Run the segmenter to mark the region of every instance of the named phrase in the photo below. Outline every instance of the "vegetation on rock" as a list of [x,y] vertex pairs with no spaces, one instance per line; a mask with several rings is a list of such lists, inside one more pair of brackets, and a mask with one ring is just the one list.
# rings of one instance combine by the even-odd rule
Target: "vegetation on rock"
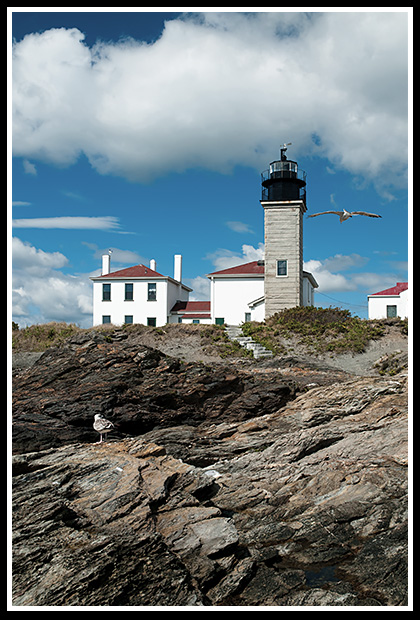
[[[350,311],[337,308],[318,308],[309,306],[286,309],[270,317],[263,323],[252,322],[244,324],[242,328],[244,335],[250,336],[256,341],[262,344],[277,354],[283,354],[295,344],[303,346],[308,352],[316,354],[329,353],[362,353],[370,341],[381,338],[385,332],[385,327],[389,320],[366,320],[351,315]],[[402,333],[407,333],[407,320],[394,319],[392,323],[400,326]]]

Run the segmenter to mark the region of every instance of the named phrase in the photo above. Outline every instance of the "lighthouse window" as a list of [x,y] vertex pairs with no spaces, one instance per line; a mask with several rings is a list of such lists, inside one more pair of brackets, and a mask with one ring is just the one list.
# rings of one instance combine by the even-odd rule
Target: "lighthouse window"
[[278,260],[277,263],[277,276],[287,276],[287,260]]

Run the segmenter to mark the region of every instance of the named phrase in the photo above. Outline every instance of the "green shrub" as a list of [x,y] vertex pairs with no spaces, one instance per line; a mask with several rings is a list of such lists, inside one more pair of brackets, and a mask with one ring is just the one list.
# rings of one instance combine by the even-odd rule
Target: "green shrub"
[[36,351],[41,352],[52,346],[56,346],[60,344],[75,333],[81,329],[74,324],[69,324],[62,322],[51,322],[49,323],[32,325],[22,329],[16,329],[12,324],[12,348],[16,351]]
[[384,325],[378,322],[365,320],[351,315],[350,311],[332,307],[322,308],[309,306],[286,309],[268,318],[265,323],[247,323],[242,326],[244,335],[248,335],[276,353],[281,351],[281,345],[279,341],[286,339],[290,340],[294,339],[299,345],[305,346],[308,352],[321,353],[329,352],[334,353],[352,352],[357,353],[364,351],[366,346],[370,340],[380,338],[384,333]]

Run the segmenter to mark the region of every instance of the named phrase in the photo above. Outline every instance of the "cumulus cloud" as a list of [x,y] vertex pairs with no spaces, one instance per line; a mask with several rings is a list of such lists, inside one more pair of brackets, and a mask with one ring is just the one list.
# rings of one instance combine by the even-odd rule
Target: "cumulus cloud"
[[23,242],[18,238],[14,237],[12,240],[12,250],[13,264],[15,268],[25,270],[29,273],[40,273],[41,275],[52,269],[58,269],[63,267],[68,263],[68,259],[60,252],[56,252],[50,253],[36,248],[30,244]]
[[36,323],[43,323],[51,321],[59,321],[74,322],[85,328],[92,325],[92,297],[91,284],[88,274],[68,275],[59,270],[68,264],[68,259],[59,252],[50,253],[36,248],[31,244],[23,242],[17,238],[13,238],[12,243],[12,289],[13,319],[21,326]]
[[358,268],[364,266],[369,260],[369,258],[360,255],[356,253],[354,253],[347,255],[337,254],[331,257],[326,258],[323,262],[323,266],[324,268],[334,272],[343,271],[354,268]]
[[211,260],[216,270],[220,270],[225,269],[257,260],[264,259],[264,243],[259,243],[257,248],[251,245],[243,244],[241,253],[221,248],[207,255],[206,259]]
[[328,158],[330,169],[342,168],[383,188],[389,183],[405,184],[407,153],[407,14],[403,12],[373,12],[279,13],[216,13],[190,14],[167,22],[160,38],[152,44],[126,39],[116,42],[99,42],[90,48],[79,29],[54,29],[29,35],[13,45],[13,154],[29,160],[44,160],[61,165],[72,165],[83,152],[99,173],[116,175],[135,181],[145,181],[170,171],[182,172],[196,166],[224,172],[239,164],[262,169],[284,140],[292,140],[295,157],[316,154]]
[[[311,272],[318,283],[319,287],[316,291],[322,293],[331,292],[362,291],[365,293],[373,293],[378,290],[382,290],[388,287],[394,286],[399,276],[397,272],[383,272],[379,273],[363,271],[355,271],[368,263],[369,259],[354,253],[349,255],[343,255],[339,254],[320,260],[311,259],[303,263],[304,270]],[[352,270],[349,274],[341,273]]]
[[206,301],[210,300],[210,280],[206,277],[201,276],[197,276],[197,277],[185,280],[185,284],[194,290],[190,294],[189,299],[192,301]]
[[342,274],[338,273],[334,273],[326,267],[323,261],[311,259],[311,260],[304,262],[304,270],[313,274],[319,286],[317,290],[318,292],[341,291],[354,291],[357,287],[353,282]]

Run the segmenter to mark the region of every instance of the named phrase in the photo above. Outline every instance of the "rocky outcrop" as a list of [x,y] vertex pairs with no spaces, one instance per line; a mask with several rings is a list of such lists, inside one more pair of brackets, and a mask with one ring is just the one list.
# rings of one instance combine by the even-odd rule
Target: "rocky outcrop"
[[[207,380],[201,366],[187,372],[182,389],[179,372],[169,367],[169,360],[148,351],[127,351],[125,357],[112,352],[112,343],[103,343],[101,369],[104,357],[111,361],[106,378],[98,371],[96,392],[92,392],[97,345],[72,343],[68,357],[60,363],[43,356],[35,366],[48,367],[50,376],[28,373],[25,389],[21,384],[15,399],[20,412],[16,424],[30,426],[30,416],[42,411],[47,440],[42,443],[43,428],[37,428],[40,451],[23,453],[24,442],[17,435],[17,454],[13,457],[13,604],[19,606],[407,606],[407,377],[359,377],[309,388],[292,400],[277,390],[273,374],[250,376],[248,385],[244,376],[220,368],[206,371]],[[106,412],[111,404],[116,418],[128,420],[134,416],[133,402],[141,409],[149,393],[148,408],[156,417],[177,410],[169,394],[185,407],[183,417],[175,417],[176,425],[131,427],[146,432],[96,445],[87,425],[93,410]],[[110,390],[111,374],[119,368],[137,368],[138,382],[133,385],[133,374],[120,390]],[[58,447],[45,447],[58,430],[84,428],[76,444],[69,432]],[[156,402],[153,376],[167,377],[166,399]],[[65,393],[64,374],[78,378],[72,392]],[[74,407],[72,424],[62,409]],[[89,371],[80,358],[91,354]],[[264,383],[264,395],[254,376]],[[270,409],[257,411],[267,401]]]
[[111,419],[117,428],[114,437],[136,436],[157,427],[172,427],[182,424],[216,423],[223,420],[243,420],[257,415],[276,411],[294,397],[297,391],[313,381],[329,383],[346,375],[340,371],[296,368],[293,376],[268,368],[266,372],[255,372],[255,367],[245,364],[219,364],[187,363],[129,339],[117,338],[92,331],[80,333],[70,339],[62,346],[49,349],[30,367],[16,373],[13,379],[13,453],[28,452],[80,441],[90,441],[95,436],[92,427],[94,414],[100,413]]

